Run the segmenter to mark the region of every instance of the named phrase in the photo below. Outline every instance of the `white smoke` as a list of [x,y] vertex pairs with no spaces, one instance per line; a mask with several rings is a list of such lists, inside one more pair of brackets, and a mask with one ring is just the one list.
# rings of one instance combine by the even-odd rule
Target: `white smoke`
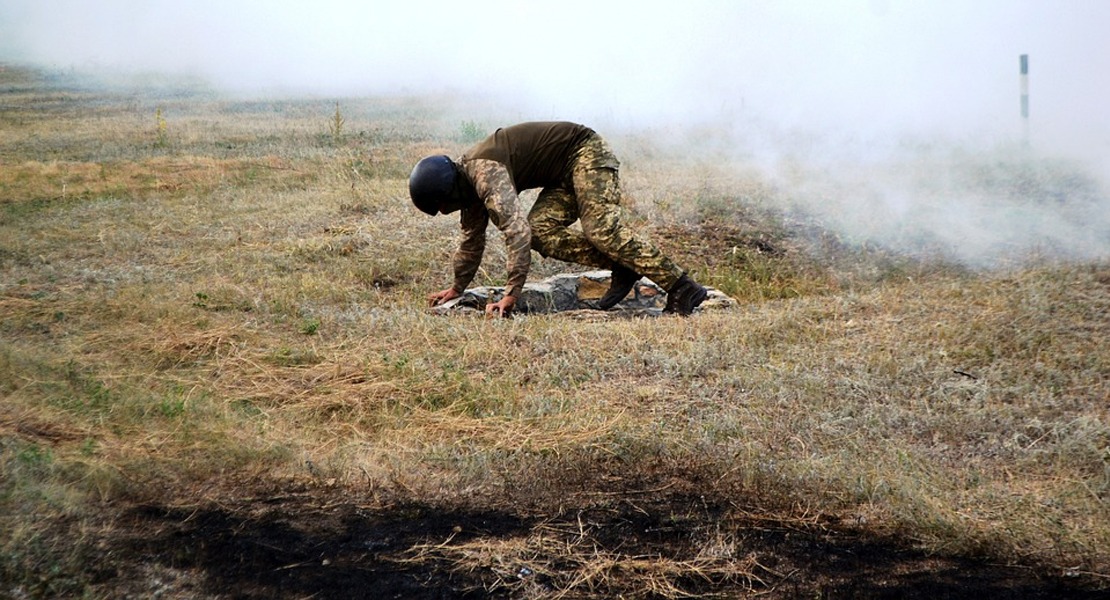
[[1031,258],[1102,260],[1110,258],[1110,204],[1104,187],[1084,162],[1042,155],[1023,145],[964,148],[945,145],[934,147],[901,147],[881,159],[867,162],[850,160],[800,161],[770,171],[787,205],[817,217],[818,221],[856,243],[877,244],[922,256],[950,259],[975,269],[1017,265]]
[[[951,237],[989,257],[1014,250],[1018,240],[1031,239],[1085,257],[1107,256],[1105,187],[1110,181],[1110,57],[1105,39],[1110,20],[1110,3],[1099,0],[775,0],[653,2],[640,0],[532,2],[493,0],[408,2],[319,0],[310,3],[251,0],[4,0],[0,5],[0,61],[66,68],[199,76],[223,88],[246,94],[305,93],[322,96],[449,92],[492,99],[499,109],[481,119],[572,119],[612,132],[639,130],[711,130],[730,156],[761,165],[795,202],[832,207],[827,217],[853,235],[901,240],[919,234],[940,243]],[[998,179],[992,188],[965,174],[970,165],[996,163],[998,149],[1024,144],[1026,125],[1020,118],[1018,56],[1030,55],[1029,155],[1012,165],[1011,175],[1041,168],[1044,189],[1030,188],[1035,209],[1020,209],[1006,179]],[[1072,192],[1083,198],[1065,210],[1037,199],[1059,187],[1040,165],[1072,164],[1087,179]],[[1070,212],[1079,206],[1101,212],[1077,219]],[[802,165],[786,177],[782,164]]]

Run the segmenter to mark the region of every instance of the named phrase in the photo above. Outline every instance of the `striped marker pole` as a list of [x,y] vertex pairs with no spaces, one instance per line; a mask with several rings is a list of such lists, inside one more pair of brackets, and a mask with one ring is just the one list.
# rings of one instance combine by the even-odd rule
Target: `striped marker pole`
[[1023,127],[1024,142],[1028,143],[1029,137],[1029,96],[1028,69],[1029,63],[1027,53],[1020,55],[1020,79],[1021,101],[1021,112]]

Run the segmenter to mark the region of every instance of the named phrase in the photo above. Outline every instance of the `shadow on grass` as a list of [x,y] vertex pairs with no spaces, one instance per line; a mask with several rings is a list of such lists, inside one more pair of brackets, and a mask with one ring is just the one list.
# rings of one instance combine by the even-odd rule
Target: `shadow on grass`
[[[459,562],[467,553],[423,553],[422,560],[413,560],[416,549],[460,548],[469,543],[522,539],[553,521],[518,517],[506,512],[458,510],[415,504],[372,509],[345,503],[321,503],[319,498],[292,496],[194,511],[146,505],[130,510],[120,524],[127,533],[114,539],[115,583],[125,590],[127,577],[138,577],[143,564],[197,574],[191,588],[214,598],[489,598],[534,597],[588,598],[605,597],[665,597],[672,595],[646,589],[628,569],[614,568],[603,580],[568,590],[565,584],[581,573],[558,573],[580,569],[583,563],[558,557],[535,569],[520,563],[519,577],[479,560]],[[762,521],[747,523],[729,521],[736,553],[757,558],[758,577],[716,578],[695,574],[672,576],[670,589],[692,597],[849,598],[1105,598],[1107,582],[1063,577],[1034,569],[959,558],[929,556],[890,539],[877,539],[818,526],[808,527]],[[676,498],[647,508],[627,503],[566,513],[566,523],[588,524],[584,551],[611,556],[669,558],[681,563],[698,554],[699,534],[714,526],[712,510],[703,519],[675,521],[673,510],[690,499]]]

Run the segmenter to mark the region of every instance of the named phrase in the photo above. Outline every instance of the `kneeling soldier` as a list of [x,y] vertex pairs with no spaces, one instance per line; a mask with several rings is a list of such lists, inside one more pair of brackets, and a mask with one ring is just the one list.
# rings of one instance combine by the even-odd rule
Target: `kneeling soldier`
[[[417,208],[428,215],[449,214],[459,210],[462,236],[454,258],[454,286],[427,296],[432,306],[460,296],[477,273],[485,246],[485,231],[490,220],[503,232],[508,252],[508,281],[503,299],[486,307],[487,314],[507,315],[520,296],[530,265],[530,248],[547,257],[613,271],[609,289],[595,306],[604,311],[624,299],[641,276],[646,276],[668,292],[665,312],[689,315],[707,298],[707,292],[653,244],[635,234],[621,222],[619,163],[603,138],[585,126],[567,122],[532,122],[501,128],[455,161],[443,155],[425,157],[416,165],[409,179],[410,197]],[[526,219],[520,211],[518,192],[535,188],[543,188]],[[581,232],[568,228],[576,221],[581,221]]]

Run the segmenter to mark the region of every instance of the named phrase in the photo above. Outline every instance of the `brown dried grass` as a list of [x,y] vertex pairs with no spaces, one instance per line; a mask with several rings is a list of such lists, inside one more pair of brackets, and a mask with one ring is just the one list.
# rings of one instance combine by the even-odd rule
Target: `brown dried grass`
[[[323,103],[319,115],[293,101],[277,111],[230,110],[210,97],[168,111],[171,150],[152,148],[145,109],[108,111],[94,124],[80,109],[87,96],[52,97],[50,115],[8,115],[20,132],[35,131],[46,154],[15,140],[0,164],[6,199],[0,206],[0,391],[4,396],[0,456],[9,514],[95,514],[101,498],[166,496],[241,477],[324,477],[346,492],[407,496],[430,504],[486,502],[542,514],[633,479],[643,490],[678,484],[710,499],[753,498],[749,511],[813,507],[875,531],[895,532],[931,551],[1110,572],[1110,417],[1105,400],[1110,396],[1110,272],[1105,264],[1046,264],[984,275],[929,265],[870,277],[888,258],[837,273],[802,250],[813,240],[775,223],[773,212],[721,215],[732,180],[691,166],[658,165],[675,176],[660,182],[646,153],[625,177],[641,198],[643,224],[708,273],[743,281],[749,301],[741,310],[677,318],[602,321],[540,316],[498,321],[430,316],[422,311],[423,294],[446,284],[456,226],[447,219],[417,219],[404,201],[406,165],[447,139],[451,124],[368,101],[345,115],[348,130],[370,132],[336,142],[323,132],[335,104]],[[446,543],[416,548],[409,559],[498,572],[498,585],[531,594],[511,570],[520,561],[550,575],[565,598],[635,587],[678,598],[689,578],[757,585],[766,572],[744,553],[640,556],[598,546],[556,519],[520,538]],[[504,274],[496,235],[478,283],[497,283]],[[743,173],[745,196],[761,204],[773,190]],[[90,159],[88,143],[99,129],[118,146]],[[227,156],[211,138],[223,129],[244,156]],[[682,247],[682,231],[706,234],[707,246]],[[732,261],[734,247],[760,250],[746,262]],[[7,574],[34,572],[32,563],[9,563]],[[567,267],[538,259],[537,274]],[[779,277],[758,279],[753,260]],[[869,261],[867,252],[849,248],[851,261]],[[109,94],[101,103],[127,102]]]

